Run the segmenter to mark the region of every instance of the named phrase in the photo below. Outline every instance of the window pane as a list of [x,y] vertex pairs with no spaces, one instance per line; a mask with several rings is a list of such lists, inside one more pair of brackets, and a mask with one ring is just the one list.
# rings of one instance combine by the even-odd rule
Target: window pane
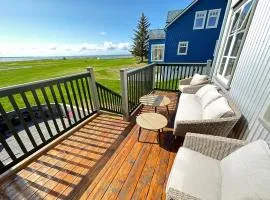
[[219,73],[221,76],[223,73],[224,67],[227,59],[225,58],[223,58],[220,66]]
[[153,47],[152,48],[152,60],[155,61],[162,61],[164,58],[164,46],[155,46]]
[[196,19],[196,21],[195,26],[199,28],[202,27],[203,27],[203,23],[204,19],[202,18],[198,18],[200,19]]
[[236,30],[237,23],[239,18],[240,12],[239,10],[235,15],[231,30],[231,34],[232,33]]
[[237,28],[239,29],[243,23],[245,19],[249,13],[251,9],[252,1],[251,1],[247,4],[246,4],[242,11],[240,16],[239,19],[238,27]]
[[227,43],[226,48],[224,55],[227,56],[229,52],[231,45],[233,37],[234,36],[230,36]]
[[231,53],[231,57],[232,56],[236,57],[239,50],[240,46],[242,42],[242,37],[243,39],[244,32],[240,32],[242,33],[238,33],[234,42],[233,48]]
[[232,74],[233,67],[235,62],[235,60],[236,59],[233,58],[229,59],[227,67],[225,74],[225,78],[229,80],[231,78]]
[[206,25],[212,27],[216,25],[216,23],[217,17],[210,17],[208,23],[208,25]]
[[180,47],[179,50],[180,55],[181,54],[185,54],[186,52],[186,47]]

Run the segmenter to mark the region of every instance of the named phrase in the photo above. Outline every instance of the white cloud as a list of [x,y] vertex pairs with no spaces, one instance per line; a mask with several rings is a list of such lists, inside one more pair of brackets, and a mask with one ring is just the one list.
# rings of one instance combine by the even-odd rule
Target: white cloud
[[101,37],[102,36],[105,36],[106,34],[106,32],[100,32]]
[[105,54],[103,55],[109,54],[128,53],[130,46],[130,42],[124,42],[116,43],[109,41],[105,41],[104,43],[100,44],[87,43],[77,44],[17,44],[15,43],[11,44],[9,43],[1,44],[0,49],[2,56],[41,56],[62,55],[92,55]]

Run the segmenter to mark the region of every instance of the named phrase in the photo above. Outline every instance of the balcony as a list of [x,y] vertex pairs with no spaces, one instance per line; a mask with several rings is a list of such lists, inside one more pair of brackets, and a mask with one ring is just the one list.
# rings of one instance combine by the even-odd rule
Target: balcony
[[[175,114],[178,100],[178,80],[192,75],[196,72],[206,73],[208,69],[206,64],[154,64],[145,67],[129,71],[125,70],[121,71],[122,94],[120,95],[97,83],[92,69],[88,69],[86,73],[1,89],[0,93],[1,133],[1,160],[0,165],[1,173],[0,198],[7,199],[125,199],[165,199],[165,192],[166,182],[178,148],[182,143],[181,139],[175,140],[172,134]],[[165,95],[171,99],[168,116],[166,108],[160,108],[156,111],[166,116],[169,122],[162,134],[158,144],[156,131],[143,130],[139,141],[137,140],[139,128],[135,121],[136,115],[141,112],[154,112],[154,108],[148,107],[140,108],[139,97],[150,93]]]

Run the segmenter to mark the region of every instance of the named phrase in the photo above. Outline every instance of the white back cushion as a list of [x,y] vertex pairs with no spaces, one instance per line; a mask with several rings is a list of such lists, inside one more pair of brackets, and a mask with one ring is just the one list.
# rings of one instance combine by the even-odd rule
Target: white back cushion
[[203,110],[203,119],[212,119],[224,117],[232,117],[234,114],[233,110],[231,108],[228,103],[228,101],[223,97],[221,97],[217,99],[208,104]]
[[214,88],[212,88],[208,90],[203,97],[199,100],[201,100],[201,104],[203,109],[209,104],[215,100],[223,96]]
[[190,83],[190,85],[200,85],[201,84],[208,79],[208,76],[206,75],[194,74],[194,75]]
[[195,94],[199,99],[201,99],[209,89],[216,88],[216,86],[214,85],[208,84],[204,86],[199,89]]
[[221,191],[221,200],[265,200],[270,199],[270,151],[268,146],[266,142],[262,140],[257,140],[237,150],[223,159],[221,162],[222,186]]

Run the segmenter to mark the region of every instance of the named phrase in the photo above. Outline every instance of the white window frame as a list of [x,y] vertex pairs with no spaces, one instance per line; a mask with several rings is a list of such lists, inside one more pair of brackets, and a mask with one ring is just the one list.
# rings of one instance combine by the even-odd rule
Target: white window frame
[[[208,11],[208,15],[206,25],[206,29],[217,28],[218,26],[220,16],[221,10],[222,9],[213,9]],[[210,17],[212,17],[211,14],[213,12],[218,12],[216,17],[216,20],[215,25],[211,26],[209,24]]]
[[[187,55],[189,44],[189,42],[187,41],[182,41],[178,43],[178,46],[177,55]],[[181,53],[179,52],[180,48],[180,47],[183,43],[186,47],[186,49],[185,53]]]
[[[154,61],[158,61],[159,62],[164,61],[165,48],[165,44],[152,44],[151,47],[151,61],[153,62]],[[157,46],[162,46],[163,48],[163,58],[160,60],[153,60],[153,48]]]
[[[203,10],[205,11],[198,11],[195,13],[195,17],[194,21],[193,30],[197,30],[204,29],[207,15],[207,10]],[[203,23],[201,27],[196,27],[196,23],[197,19],[201,19],[199,18],[203,18]],[[198,17],[199,14],[204,14],[204,16],[202,17]]]
[[[237,20],[237,24],[233,24],[234,23],[235,17],[239,10],[241,15],[242,10],[249,2],[253,1],[252,3],[250,12],[252,12],[252,11],[255,1],[251,0],[246,0],[240,7],[234,10],[232,14],[233,16],[231,19],[228,35],[226,37],[226,41],[225,45],[223,49],[222,55],[219,61],[219,66],[217,71],[216,72],[217,81],[218,79],[221,83],[223,85],[228,89],[232,79],[238,60],[240,56],[241,50],[245,42],[246,37],[248,29],[249,29],[249,24],[247,24],[245,29],[238,32],[236,31],[242,28],[241,27],[238,27],[238,21]],[[244,34],[242,38],[243,41],[242,42],[239,48],[238,52],[236,56],[231,56],[231,53],[233,49],[234,45],[233,45],[235,41],[237,34],[241,33],[242,31]],[[225,74],[227,70],[230,59],[234,59],[235,61],[232,69],[231,76],[230,78],[226,78],[225,75]],[[226,50],[227,48],[227,44],[229,41],[229,37],[233,37],[229,48],[228,55],[225,55]],[[226,61],[223,69],[222,74],[219,74],[220,68],[222,64],[223,59],[225,59],[226,57]],[[233,25],[234,25],[239,28],[237,28],[231,33]],[[250,19],[249,17],[249,21],[252,17],[252,15]]]

